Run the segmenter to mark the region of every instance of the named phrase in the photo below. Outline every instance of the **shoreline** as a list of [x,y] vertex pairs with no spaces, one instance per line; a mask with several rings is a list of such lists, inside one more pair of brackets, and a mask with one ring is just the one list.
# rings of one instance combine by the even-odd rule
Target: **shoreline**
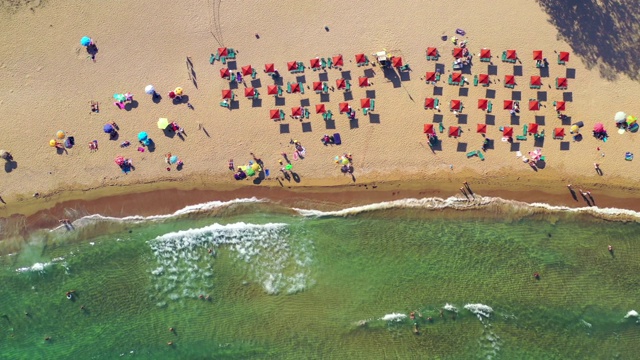
[[[479,176],[475,174],[450,173],[437,178],[359,182],[346,185],[319,184],[312,186],[294,184],[281,186],[274,180],[267,180],[260,186],[238,183],[205,182],[200,178],[189,178],[182,181],[170,181],[122,186],[109,186],[86,190],[61,191],[0,208],[3,238],[7,239],[16,237],[26,239],[32,231],[56,227],[60,218],[73,220],[92,214],[117,217],[162,215],[170,214],[187,206],[213,201],[228,201],[241,198],[267,199],[282,206],[329,211],[349,207],[410,198],[451,197],[464,198],[459,189],[464,181],[468,181],[471,188],[478,195],[528,203],[545,203],[550,205],[577,208],[589,206],[577,192],[577,200],[572,197],[566,186],[568,181],[561,176],[555,176],[550,179],[522,178],[510,176]],[[597,208],[614,208],[640,211],[640,190],[626,185],[623,181],[594,182],[592,177],[573,182],[575,191],[582,185],[585,191],[591,190]]]

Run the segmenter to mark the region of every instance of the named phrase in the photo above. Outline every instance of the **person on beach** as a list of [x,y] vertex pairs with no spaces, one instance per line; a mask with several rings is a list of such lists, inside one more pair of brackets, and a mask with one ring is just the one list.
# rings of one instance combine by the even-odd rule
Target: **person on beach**
[[172,156],[172,154],[171,153],[167,153],[165,156],[165,160],[168,165],[171,165],[171,161],[170,160]]
[[230,171],[234,171],[235,169],[233,159],[229,159],[228,163],[228,167]]

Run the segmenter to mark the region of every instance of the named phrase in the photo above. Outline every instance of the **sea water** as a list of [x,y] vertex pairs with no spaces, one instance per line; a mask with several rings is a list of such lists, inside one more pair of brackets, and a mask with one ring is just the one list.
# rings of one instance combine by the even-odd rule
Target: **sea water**
[[0,359],[112,359],[121,357],[142,359],[201,358],[232,359],[425,359],[563,359],[636,358],[640,334],[637,311],[640,306],[640,268],[639,223],[603,220],[621,213],[633,220],[632,212],[554,209],[542,204],[526,205],[484,198],[471,205],[452,199],[413,199],[327,212],[310,209],[289,209],[254,198],[189,207],[172,215],[117,219],[95,215],[74,221],[74,230],[58,229],[48,233],[36,233],[22,251],[0,258],[1,310]]

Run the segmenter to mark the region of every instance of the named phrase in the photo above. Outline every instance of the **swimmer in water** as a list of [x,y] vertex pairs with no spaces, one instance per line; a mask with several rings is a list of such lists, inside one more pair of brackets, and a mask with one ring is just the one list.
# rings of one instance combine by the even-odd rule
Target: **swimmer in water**
[[67,299],[71,300],[73,297],[73,296],[71,292],[66,292],[66,295]]

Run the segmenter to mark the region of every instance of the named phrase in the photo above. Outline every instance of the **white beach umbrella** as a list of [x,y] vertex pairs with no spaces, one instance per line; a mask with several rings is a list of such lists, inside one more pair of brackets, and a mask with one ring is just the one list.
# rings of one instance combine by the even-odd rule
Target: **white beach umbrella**
[[620,111],[615,114],[614,119],[616,122],[617,123],[626,121],[627,116],[624,112]]
[[153,85],[147,85],[145,88],[145,93],[151,95],[155,94],[155,89]]

